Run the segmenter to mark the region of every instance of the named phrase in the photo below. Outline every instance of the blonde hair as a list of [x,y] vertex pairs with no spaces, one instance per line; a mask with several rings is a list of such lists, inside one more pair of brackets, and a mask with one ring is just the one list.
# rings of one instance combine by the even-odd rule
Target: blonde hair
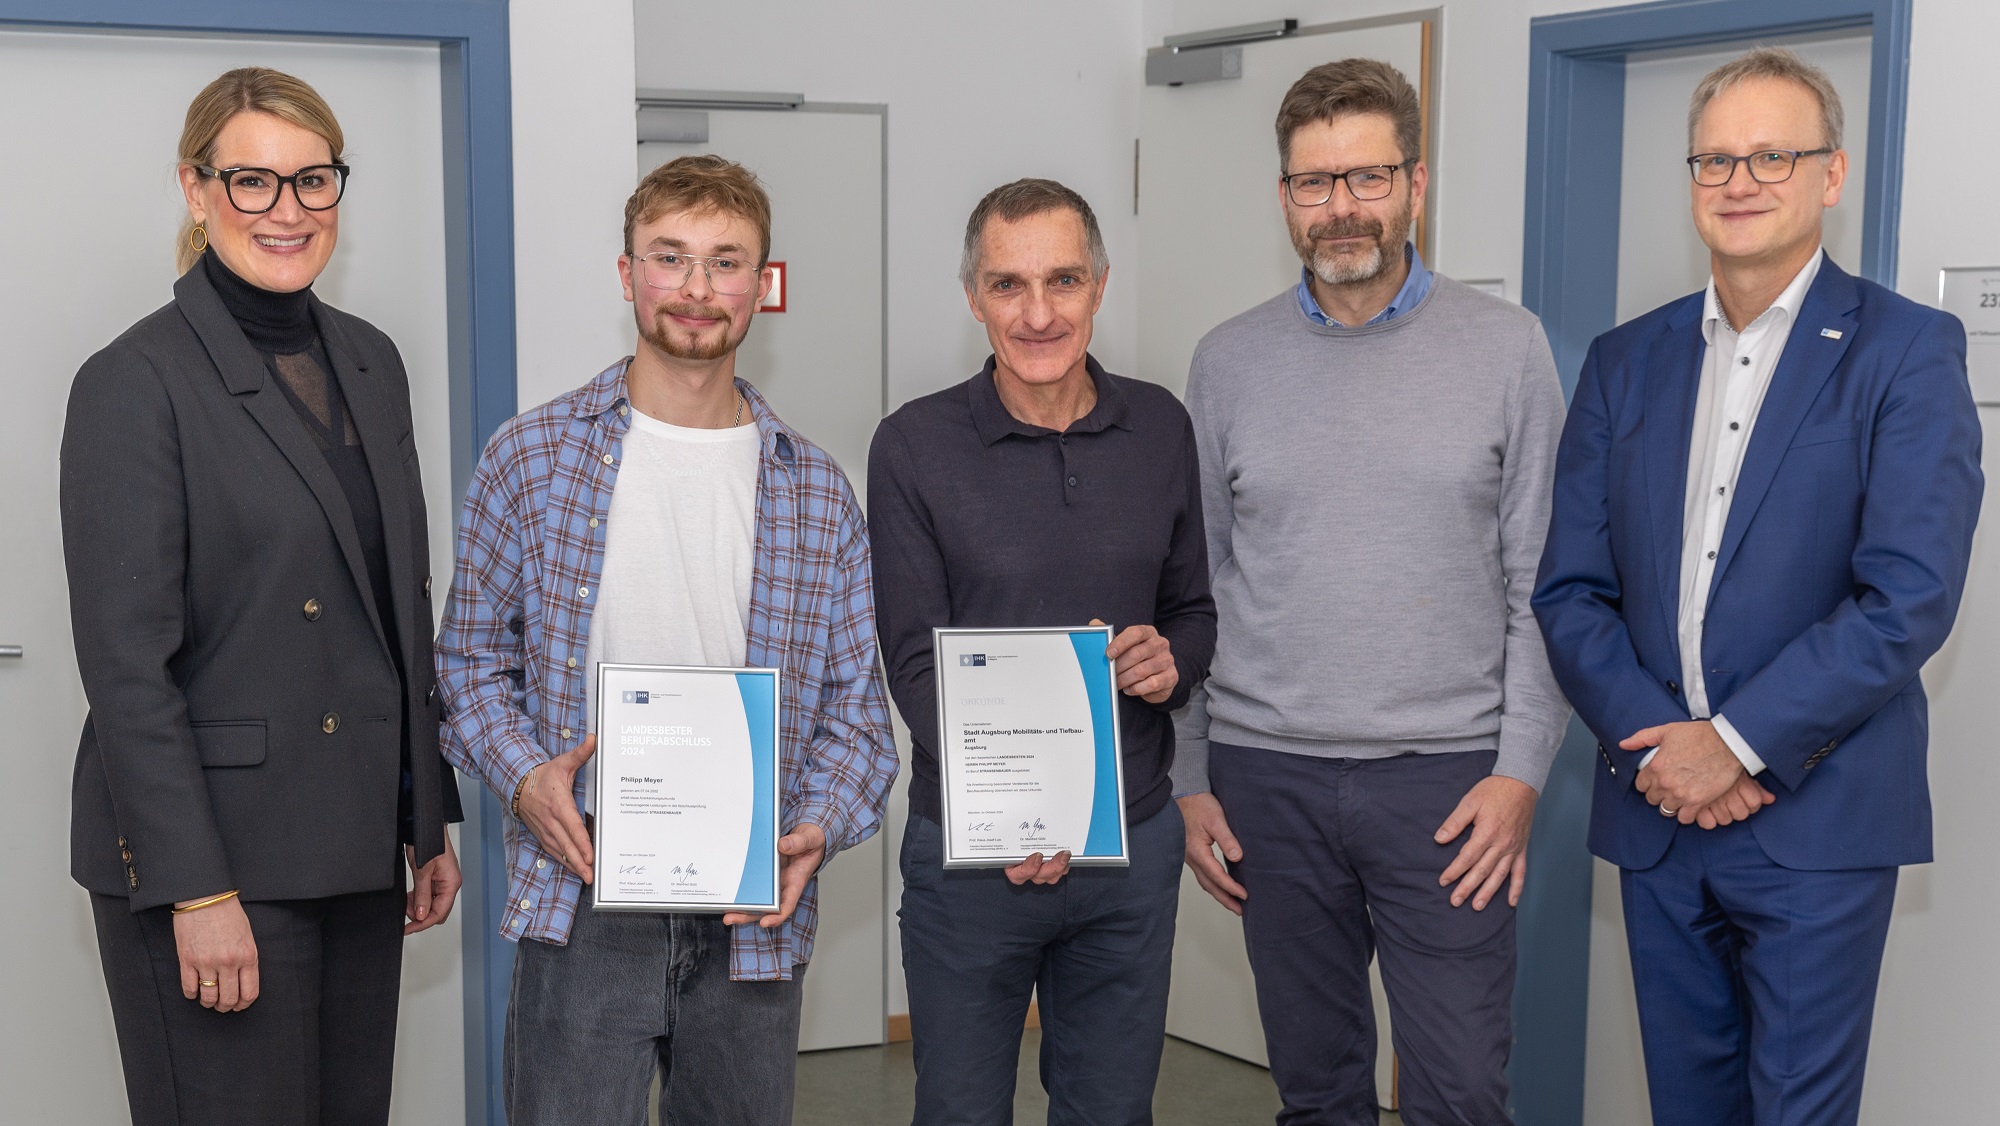
[[1825,72],[1788,48],[1763,45],[1716,68],[1703,78],[1691,95],[1687,124],[1689,151],[1693,152],[1695,134],[1704,111],[1713,99],[1726,90],[1746,80],[1768,79],[1794,82],[1809,91],[1818,101],[1821,113],[1822,148],[1837,149],[1841,148],[1844,125],[1844,110],[1837,90]]
[[[230,120],[244,112],[266,112],[326,139],[334,162],[343,161],[344,135],[332,109],[311,85],[291,75],[265,67],[244,67],[225,72],[197,94],[187,111],[178,151],[178,166],[187,167],[213,163],[216,140]],[[190,244],[194,223],[190,216],[181,225],[177,254],[177,271],[184,274],[198,260],[200,252]]]
[[756,175],[744,166],[712,153],[679,157],[648,172],[626,203],[624,218],[625,253],[634,254],[633,237],[636,226],[671,212],[718,213],[749,220],[760,239],[759,269],[768,262],[770,251],[771,208],[769,198]]

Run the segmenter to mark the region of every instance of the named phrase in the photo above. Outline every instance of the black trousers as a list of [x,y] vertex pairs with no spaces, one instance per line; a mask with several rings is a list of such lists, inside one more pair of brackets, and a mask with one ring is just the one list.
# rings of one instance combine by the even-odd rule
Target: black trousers
[[1469,788],[1490,774],[1497,755],[1481,751],[1375,759],[1326,759],[1225,745],[1211,745],[1211,783],[1245,854],[1230,870],[1248,892],[1243,928],[1274,1080],[1284,1101],[1279,1126],[1373,1126],[1378,1120],[1374,1074],[1377,1037],[1367,969],[1371,953],[1379,960],[1400,1067],[1401,1119],[1410,1126],[1506,1126],[1506,1067],[1512,1040],[1511,1000],[1515,975],[1515,912],[1501,894],[1482,911],[1452,906],[1439,878],[1464,842],[1440,846],[1433,836]]
[[218,1014],[183,996],[170,910],[164,907],[133,914],[125,898],[93,893],[93,910],[134,1126],[189,1126],[226,1123],[247,1126],[381,1126],[388,1121],[401,964],[404,893],[400,882],[382,891],[318,899],[243,903],[258,950],[261,996],[245,1010]]

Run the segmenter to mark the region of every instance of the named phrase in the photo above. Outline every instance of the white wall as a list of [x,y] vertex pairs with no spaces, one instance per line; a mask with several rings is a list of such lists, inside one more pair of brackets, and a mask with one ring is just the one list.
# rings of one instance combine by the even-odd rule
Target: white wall
[[776,0],[758,5],[754,28],[739,7],[681,0],[635,0],[639,87],[801,91],[811,100],[886,103],[889,107],[889,396],[892,406],[969,377],[987,354],[983,333],[968,313],[956,276],[965,218],[985,191],[1020,176],[1052,176],[1084,194],[1098,214],[1112,262],[1110,285],[1092,350],[1115,372],[1136,358],[1134,289],[1119,272],[1136,250],[1131,205],[1132,152],[1141,79],[1137,8],[1133,1],[1077,3],[1066,0],[1022,0],[1006,5],[947,5],[914,0],[879,0],[865,5]]
[[578,386],[632,350],[633,326],[617,275],[616,260],[622,249],[623,207],[634,186],[636,142],[633,15],[631,0],[594,0],[586,5],[548,0],[510,0],[518,371],[518,403],[525,409]]
[[[628,0],[594,0],[589,4],[566,4],[551,0],[510,0],[509,15],[518,407],[532,407],[578,385],[631,350],[631,326],[617,278],[623,206],[632,186],[636,131],[633,102],[631,9]],[[466,1027],[462,990],[424,1018],[448,1019],[451,1027],[429,1042],[423,1061],[425,1081],[451,1093],[455,1109],[422,1120],[438,1124],[464,1121]],[[503,942],[469,897],[461,900],[460,925],[480,929],[459,950],[480,950]],[[464,839],[477,841],[482,780],[461,776],[460,785],[468,813]]]
[[[1936,864],[1904,870],[1880,993],[1863,1122],[1973,1122],[1992,1118],[1990,1075],[2000,1049],[2000,965],[1991,957],[1990,936],[2000,932],[2000,902],[1993,897],[1985,863],[1992,837],[1989,795],[2000,789],[2000,765],[1990,751],[2000,712],[1992,686],[2000,666],[2000,566],[1995,537],[2000,534],[2000,499],[1989,489],[1967,594],[1953,639],[1926,670],[1924,681],[1932,699],[1931,784],[1936,826]],[[1986,0],[1917,0],[1914,10],[1898,290],[1916,301],[1936,303],[1938,271],[1945,266],[2000,264],[2000,215],[1994,211],[1991,186],[2000,175],[2000,159],[1974,112],[1993,67],[1993,44],[2000,39],[2000,9]],[[2000,475],[2000,434],[1987,432],[1988,486]],[[1987,427],[2000,422],[2000,411],[1981,409]]]

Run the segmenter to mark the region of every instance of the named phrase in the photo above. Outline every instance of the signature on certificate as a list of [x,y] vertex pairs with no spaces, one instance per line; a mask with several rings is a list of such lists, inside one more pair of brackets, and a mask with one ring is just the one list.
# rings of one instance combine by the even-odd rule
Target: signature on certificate
[[966,827],[968,832],[990,832],[994,830],[994,823],[990,822],[971,822]]
[[624,864],[619,867],[618,873],[622,875],[627,874],[635,875],[644,874],[646,871],[646,864]]
[[1040,818],[1036,818],[1031,821],[1023,821],[1019,827],[1024,831],[1030,832],[1035,835],[1043,835],[1046,831],[1046,826]]

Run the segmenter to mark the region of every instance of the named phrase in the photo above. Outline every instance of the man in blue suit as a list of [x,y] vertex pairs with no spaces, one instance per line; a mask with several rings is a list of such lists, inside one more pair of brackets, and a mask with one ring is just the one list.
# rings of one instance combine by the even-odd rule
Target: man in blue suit
[[1960,603],[1982,490],[1979,423],[1967,384],[1964,331],[1957,320],[1845,273],[1821,252],[1822,213],[1839,201],[1847,169],[1838,97],[1823,73],[1789,52],[1762,48],[1717,69],[1696,88],[1690,110],[1693,221],[1711,253],[1711,285],[1597,338],[1584,364],[1559,452],[1552,522],[1533,602],[1559,682],[1600,743],[1590,834],[1592,852],[1618,865],[1656,1126],[1856,1122],[1872,1012],[1899,865],[1932,860],[1926,702],[1918,671],[1946,639]]

